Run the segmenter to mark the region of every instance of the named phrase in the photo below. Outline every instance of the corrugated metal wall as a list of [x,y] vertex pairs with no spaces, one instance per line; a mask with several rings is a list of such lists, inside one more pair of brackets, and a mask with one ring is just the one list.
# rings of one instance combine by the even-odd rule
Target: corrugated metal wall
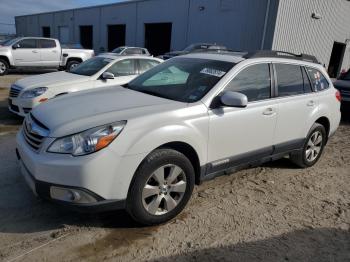
[[[334,42],[347,43],[346,39],[350,39],[350,1],[344,0],[280,0],[280,6],[278,12],[273,43],[273,49],[298,53],[309,53],[317,56],[320,61],[328,67]],[[345,52],[342,68],[346,69],[350,67],[350,40],[348,40],[347,48]],[[312,19],[312,13],[318,13],[322,17],[319,19]]]
[[138,0],[101,6],[48,13],[16,17],[17,34],[27,36],[41,36],[43,26],[50,26],[52,37],[59,38],[59,27],[69,27],[69,39],[73,42],[79,42],[79,25],[93,25],[93,47],[97,51],[102,47],[107,48],[107,24],[126,24],[126,45],[132,45],[143,46],[145,38],[144,23],[151,23],[172,22],[172,28],[171,49],[176,50],[184,48],[188,45],[197,42],[213,42],[225,45],[232,49],[241,50],[252,50],[261,49],[266,12],[268,3],[271,3],[271,8],[268,24],[264,47],[271,48],[275,17],[277,12],[276,6],[277,0],[156,0]]

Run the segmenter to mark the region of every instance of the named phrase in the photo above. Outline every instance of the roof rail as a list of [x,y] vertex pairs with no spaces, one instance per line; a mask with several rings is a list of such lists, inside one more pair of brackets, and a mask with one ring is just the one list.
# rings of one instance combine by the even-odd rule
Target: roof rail
[[274,57],[277,58],[285,58],[298,60],[305,61],[315,63],[321,64],[320,63],[315,56],[310,55],[306,54],[296,54],[289,52],[281,51],[259,50],[261,51],[250,52],[244,56],[242,57],[247,59],[252,58]]

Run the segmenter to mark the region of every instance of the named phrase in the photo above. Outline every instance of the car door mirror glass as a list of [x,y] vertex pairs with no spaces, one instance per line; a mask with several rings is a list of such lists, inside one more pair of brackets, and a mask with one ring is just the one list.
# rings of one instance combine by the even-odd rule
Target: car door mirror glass
[[115,77],[113,73],[108,72],[104,72],[102,75],[102,79],[106,80],[109,79],[114,79]]
[[14,50],[18,48],[20,48],[19,44],[15,44],[12,46],[12,50],[13,48]]
[[235,107],[242,108],[246,107],[248,103],[248,99],[247,96],[241,93],[231,91],[227,91],[223,93],[222,94],[220,97],[220,101],[223,106],[231,107]]

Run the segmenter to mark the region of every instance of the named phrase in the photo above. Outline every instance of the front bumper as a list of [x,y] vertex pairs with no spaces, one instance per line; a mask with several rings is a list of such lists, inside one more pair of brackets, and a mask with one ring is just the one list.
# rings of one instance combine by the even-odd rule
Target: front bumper
[[70,155],[49,153],[45,151],[48,146],[55,139],[51,138],[45,139],[40,150],[35,151],[29,146],[24,138],[21,130],[17,135],[17,152],[22,168],[22,173],[27,181],[29,176],[29,185],[34,184],[34,192],[44,198],[52,200],[52,192],[50,193],[52,187],[76,189],[86,193],[96,199],[97,203],[86,205],[71,203],[62,203],[74,207],[89,209],[100,209],[101,205],[106,210],[123,208],[123,204],[126,200],[131,182],[134,174],[138,166],[145,157],[144,154],[121,157],[112,147],[108,147],[96,153],[84,156],[74,157]]
[[[21,172],[27,184],[34,194],[44,199],[48,200],[76,211],[83,212],[93,213],[98,212],[102,212],[114,210],[125,209],[126,200],[107,200],[96,194],[87,189],[83,188],[69,186],[63,185],[59,185],[45,182],[35,179],[23,162],[19,153],[17,149],[16,150],[17,157],[20,164]],[[78,190],[96,199],[96,202],[92,203],[79,203],[57,200],[52,197],[51,188],[62,188],[66,190],[71,190],[73,191]]]

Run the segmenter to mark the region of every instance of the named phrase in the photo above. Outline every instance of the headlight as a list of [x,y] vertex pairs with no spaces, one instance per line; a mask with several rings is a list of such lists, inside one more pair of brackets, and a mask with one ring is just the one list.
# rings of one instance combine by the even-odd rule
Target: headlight
[[23,98],[33,98],[39,96],[43,94],[47,91],[48,88],[46,87],[37,87],[39,88],[35,88],[24,92],[21,96]]
[[51,145],[47,151],[53,153],[70,154],[76,156],[86,155],[100,150],[108,146],[120,133],[123,129],[127,121],[121,121],[114,123],[105,125],[90,129],[80,133],[73,135],[57,139]]

